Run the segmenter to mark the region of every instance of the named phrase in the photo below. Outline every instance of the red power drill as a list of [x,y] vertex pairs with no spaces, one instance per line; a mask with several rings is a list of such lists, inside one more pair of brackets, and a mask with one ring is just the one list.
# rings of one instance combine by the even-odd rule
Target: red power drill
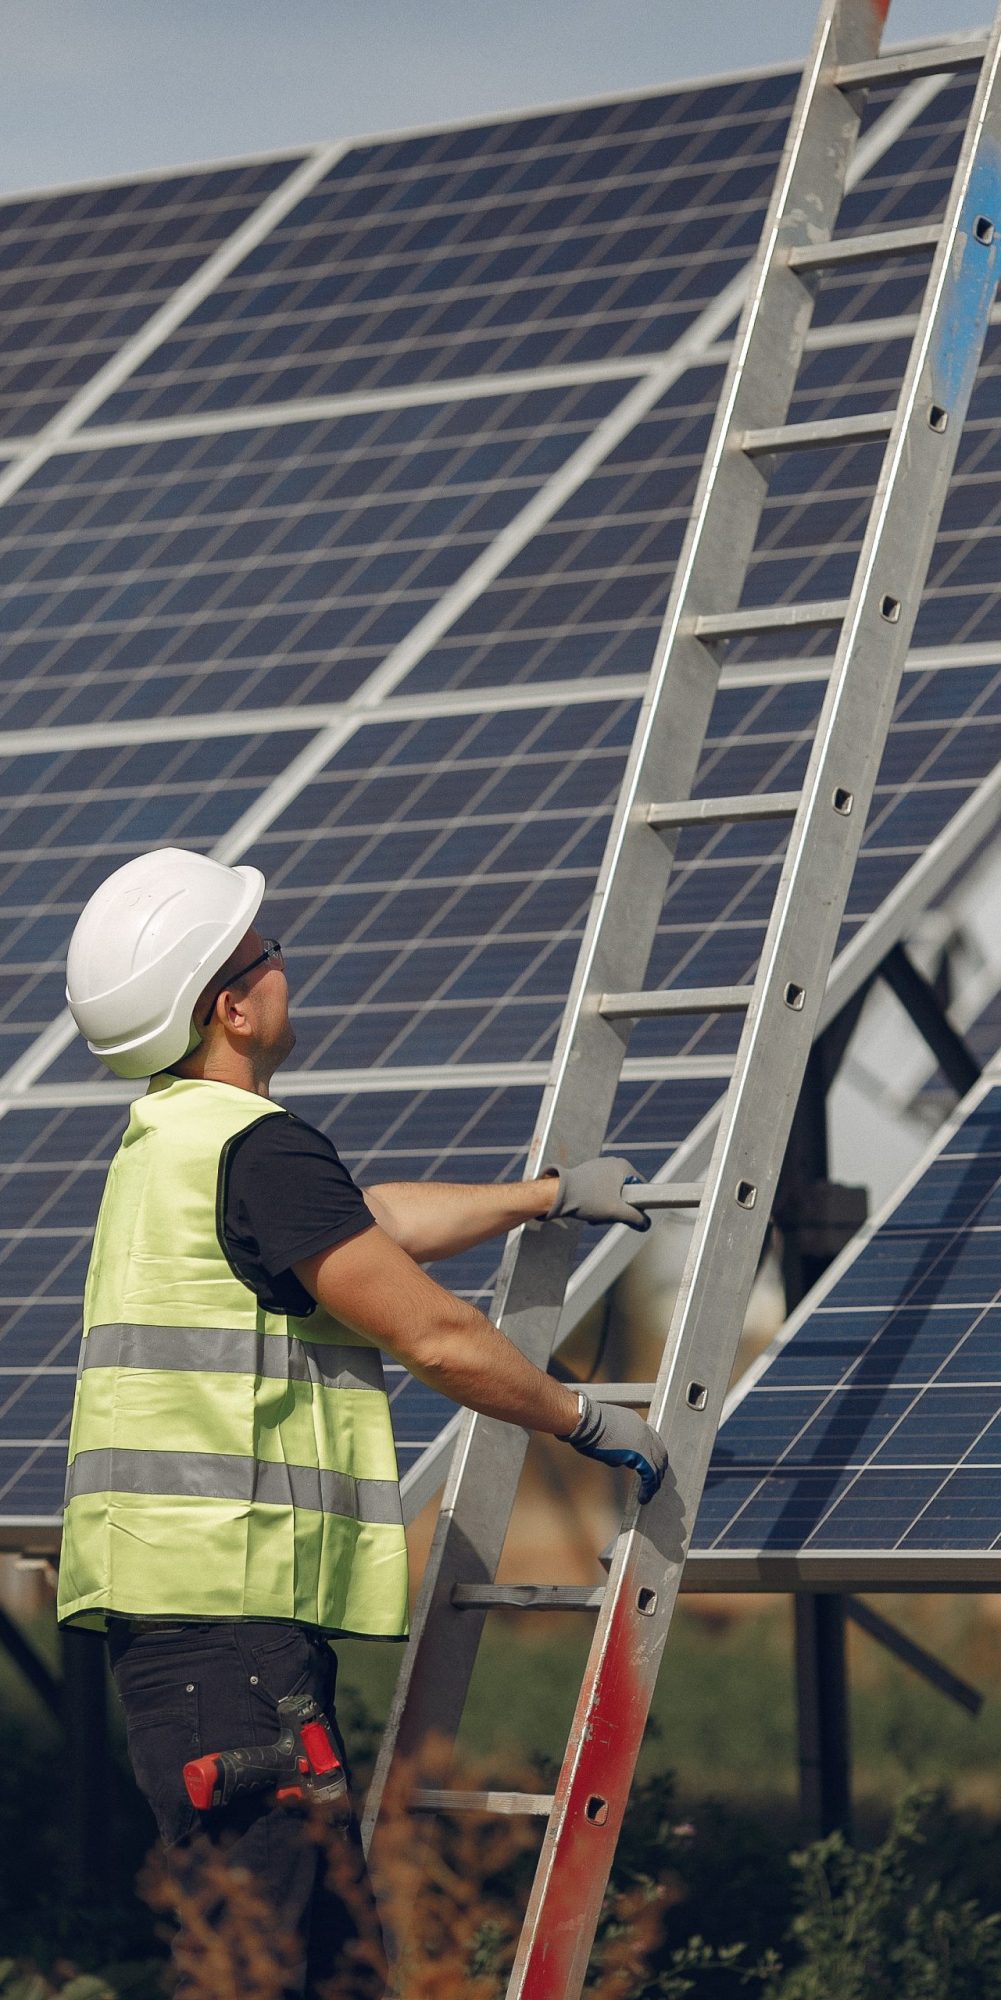
[[315,1697],[308,1694],[290,1695],[277,1702],[282,1733],[268,1746],[252,1746],[206,1755],[183,1766],[183,1781],[193,1805],[202,1811],[227,1804],[239,1795],[274,1786],[279,1801],[315,1800],[350,1811],[346,1776],[332,1738],[330,1725]]

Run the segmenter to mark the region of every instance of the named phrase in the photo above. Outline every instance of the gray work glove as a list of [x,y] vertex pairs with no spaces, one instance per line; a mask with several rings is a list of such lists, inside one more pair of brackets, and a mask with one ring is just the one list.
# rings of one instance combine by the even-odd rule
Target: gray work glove
[[651,1216],[624,1199],[624,1182],[635,1173],[630,1163],[622,1157],[599,1157],[567,1169],[544,1168],[544,1175],[555,1175],[559,1183],[556,1199],[545,1221],[561,1218],[574,1218],[590,1223],[618,1222],[642,1232],[650,1228]]
[[659,1488],[668,1466],[667,1450],[659,1434],[632,1409],[592,1400],[579,1391],[585,1408],[576,1427],[566,1440],[583,1455],[609,1465],[628,1465],[639,1473],[641,1504],[650,1500]]

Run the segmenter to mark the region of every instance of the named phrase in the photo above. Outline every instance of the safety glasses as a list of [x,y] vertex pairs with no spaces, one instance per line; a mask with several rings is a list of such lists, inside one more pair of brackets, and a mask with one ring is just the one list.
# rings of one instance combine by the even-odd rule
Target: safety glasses
[[218,999],[221,993],[237,983],[258,967],[273,960],[282,961],[282,947],[279,941],[272,939],[266,939],[261,953],[246,965],[232,972],[215,993],[201,1025],[207,1027],[211,1019]]

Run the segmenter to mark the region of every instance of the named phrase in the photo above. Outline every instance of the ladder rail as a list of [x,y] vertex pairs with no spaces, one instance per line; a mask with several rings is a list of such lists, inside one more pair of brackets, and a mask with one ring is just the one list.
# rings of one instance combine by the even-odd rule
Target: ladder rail
[[[668,1444],[673,1477],[647,1509],[630,1508],[612,1564],[509,1991],[509,2000],[576,1995],[580,1990],[635,1759],[673,1609],[758,1254],[867,812],[998,280],[998,243],[977,235],[977,216],[1001,219],[1001,15],[989,45],[886,454],[817,736],[723,1115],[650,1417]],[[945,432],[923,418],[924,405],[950,412]],[[570,1880],[577,1883],[573,1930],[563,1922]],[[851,811],[833,809],[835,790],[851,792]],[[910,487],[940,503],[914,510]],[[797,1010],[785,998],[790,980],[805,997]]]
[[[787,268],[786,251],[832,231],[858,134],[862,101],[823,84],[838,61],[867,57],[879,41],[878,0],[865,0],[865,18],[843,30],[840,0],[827,0],[803,76],[634,738],[529,1155],[529,1172],[550,1154],[567,1164],[599,1149],[606,1133],[630,1027],[603,1019],[596,1004],[601,993],[642,986],[681,828],[654,829],[645,816],[653,801],[689,799],[718,684],[720,649],[690,630],[694,615],[735,613],[768,486],[757,463],[729,448],[733,433],[785,422],[811,314],[810,284]],[[417,1606],[413,1639],[402,1667],[365,1809],[364,1837],[370,1845],[393,1759],[411,1756],[428,1728],[452,1735],[458,1725],[482,1627],[482,1616],[469,1612],[450,1620],[452,1585],[487,1581],[496,1569],[527,1446],[527,1436],[493,1419],[469,1415],[462,1420]],[[579,1228],[573,1225],[517,1232],[505,1247],[492,1315],[530,1358],[545,1367],[554,1344]],[[825,166],[817,199],[815,161],[803,158],[806,141]],[[664,729],[665,694],[670,698],[672,727]]]

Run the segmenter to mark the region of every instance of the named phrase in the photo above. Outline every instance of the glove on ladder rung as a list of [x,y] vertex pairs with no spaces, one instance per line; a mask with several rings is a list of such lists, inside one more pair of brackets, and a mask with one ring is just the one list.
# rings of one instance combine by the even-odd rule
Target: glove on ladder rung
[[987,49],[986,38],[981,38],[958,46],[946,44],[873,59],[869,61],[838,65],[832,78],[839,89],[846,90],[870,85],[891,84],[896,81],[907,82],[928,75],[947,74],[981,68]]
[[751,457],[831,445],[841,445],[889,437],[895,418],[895,411],[855,415],[744,431],[736,434],[733,440],[735,447]]
[[785,604],[763,608],[742,607],[723,613],[703,614],[693,619],[691,629],[700,640],[758,635],[786,629],[805,629],[843,624],[848,608],[848,600],[830,600],[813,602]]
[[411,1811],[454,1812],[484,1812],[500,1815],[550,1817],[554,1799],[554,1794],[536,1794],[496,1791],[457,1791],[419,1788],[410,1796],[409,1805]]
[[657,1018],[682,1014],[732,1012],[744,1010],[753,996],[753,986],[735,986],[682,988],[661,991],[610,993],[601,994],[597,1010],[603,1018],[610,1020],[622,1018]]
[[651,804],[647,809],[645,821],[655,829],[696,825],[724,824],[794,817],[799,806],[801,794],[795,792],[781,793],[776,792],[725,797]]
[[934,249],[942,232],[938,223],[920,225],[854,237],[839,238],[815,244],[793,246],[786,255],[789,268],[798,271],[824,268],[841,264],[862,262]]
[[[600,1609],[606,1586],[518,1585],[456,1585],[451,1592],[451,1601],[454,1606],[465,1609],[508,1608],[528,1609],[541,1611],[556,1610],[588,1611]],[[589,1385],[597,1391],[604,1389],[604,1385]]]

